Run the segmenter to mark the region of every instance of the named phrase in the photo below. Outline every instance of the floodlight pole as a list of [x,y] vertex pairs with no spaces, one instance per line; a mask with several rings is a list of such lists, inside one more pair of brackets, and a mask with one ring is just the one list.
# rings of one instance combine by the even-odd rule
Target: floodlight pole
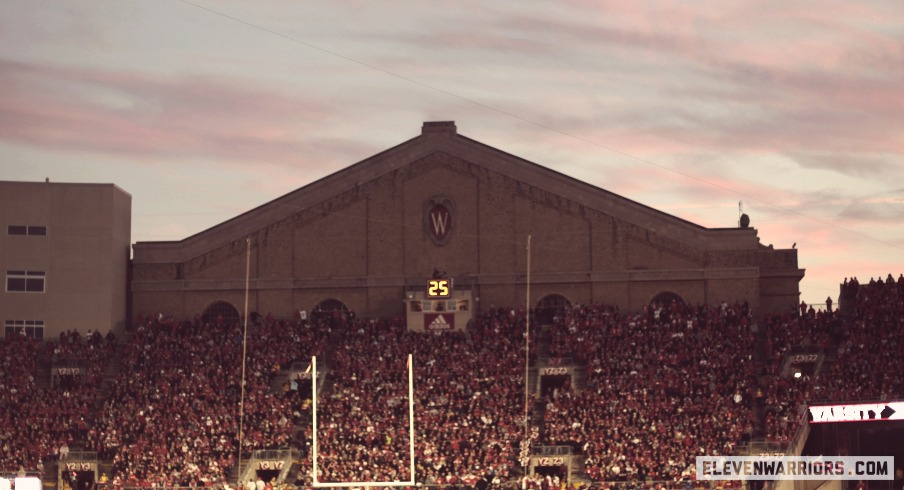
[[250,273],[251,245],[251,239],[249,236],[246,240],[246,269],[245,286],[244,309],[243,344],[242,366],[241,377],[241,388],[239,412],[239,417],[240,421],[238,439],[238,446],[237,485],[237,489],[240,490],[241,480],[242,447],[243,443],[243,427],[245,383],[246,357],[247,339],[248,313]]

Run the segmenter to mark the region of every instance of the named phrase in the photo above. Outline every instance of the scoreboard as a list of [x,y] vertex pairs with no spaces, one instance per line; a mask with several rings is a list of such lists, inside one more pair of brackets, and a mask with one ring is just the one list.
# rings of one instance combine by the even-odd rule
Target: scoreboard
[[412,288],[407,291],[404,298],[408,328],[414,331],[430,331],[439,332],[465,329],[472,317],[473,300],[470,288],[454,288],[454,279],[433,277],[424,281],[422,287]]
[[451,297],[452,289],[452,281],[449,279],[431,279],[427,281],[426,296],[430,299],[443,299]]

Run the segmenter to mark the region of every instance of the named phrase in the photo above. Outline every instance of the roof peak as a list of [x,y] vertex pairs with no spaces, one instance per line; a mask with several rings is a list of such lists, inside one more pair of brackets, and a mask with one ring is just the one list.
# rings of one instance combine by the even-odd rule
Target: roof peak
[[423,123],[422,130],[422,134],[433,133],[446,133],[457,134],[457,129],[454,121],[429,121]]

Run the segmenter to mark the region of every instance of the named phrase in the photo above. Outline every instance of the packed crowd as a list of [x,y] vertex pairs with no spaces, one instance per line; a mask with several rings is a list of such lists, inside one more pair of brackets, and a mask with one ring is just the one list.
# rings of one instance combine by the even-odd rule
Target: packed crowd
[[[72,442],[83,439],[94,412],[94,406],[107,361],[117,347],[112,338],[108,340],[95,331],[82,336],[78,331],[62,331],[58,341],[41,342],[28,338],[7,338],[0,345],[0,411],[0,468],[43,472],[43,458],[63,456]],[[39,386],[35,378],[38,365],[49,366],[52,373],[46,386]],[[74,366],[61,371],[58,366]]]
[[0,383],[4,387],[0,392],[0,468],[7,470],[14,470],[20,467],[32,469],[43,456],[49,454],[52,447],[60,448],[60,444],[65,438],[65,434],[56,431],[35,433],[28,429],[32,422],[44,427],[43,418],[32,412],[29,402],[45,398],[36,388],[33,373],[40,345],[38,340],[14,337],[0,342]]
[[[59,457],[61,449],[78,442],[113,463],[112,485],[221,483],[236,463],[242,372],[244,368],[243,452],[290,445],[295,423],[305,424],[295,393],[271,388],[275,374],[292,363],[318,355],[328,372],[319,406],[319,466],[321,482],[410,480],[407,358],[413,353],[415,375],[415,465],[419,483],[472,485],[481,478],[505,482],[519,478],[520,445],[524,438],[524,311],[490,308],[465,332],[414,333],[399,320],[321,319],[317,321],[261,319],[249,325],[246,363],[243,367],[242,326],[217,320],[179,321],[161,316],[142,318],[128,342],[117,346],[114,337],[65,331],[56,342],[8,337],[0,346],[0,467],[36,470],[44,457]],[[684,480],[692,478],[694,456],[727,454],[752,435],[760,407],[766,438],[786,444],[795,433],[807,402],[904,398],[904,275],[861,283],[846,280],[841,291],[848,305],[844,311],[803,306],[793,314],[766,316],[758,327],[745,303],[695,307],[679,303],[653,304],[638,313],[625,313],[612,306],[572,306],[556,317],[548,333],[550,356],[573,359],[584,371],[581,391],[566,384],[546,397],[542,423],[530,431],[533,444],[569,445],[586,458],[586,474],[594,481]],[[828,360],[823,370],[794,380],[784,368],[790,351],[804,347]],[[119,348],[122,369],[100,411],[93,410],[107,363]],[[34,377],[38,366],[85,366],[84,371],[55,373],[48,387],[39,388]],[[312,464],[310,451],[303,451],[306,469]]]
[[343,340],[330,365],[330,394],[322,399],[319,409],[318,449],[319,477],[324,481],[407,481],[411,479],[408,457],[409,432],[407,359],[400,340],[403,330],[393,323],[376,321],[365,324],[343,324]]
[[784,445],[790,442],[798,429],[802,413],[810,396],[814,381],[809,372],[796,378],[787,370],[785,364],[788,357],[797,349],[802,352],[825,352],[831,348],[832,342],[830,323],[840,321],[830,310],[816,312],[812,305],[801,303],[799,313],[791,313],[768,315],[764,320],[764,335],[763,342],[767,365],[762,368],[761,398],[764,415],[764,435],[768,441]]
[[518,462],[518,445],[524,434],[523,366],[524,361],[523,338],[525,314],[509,309],[491,309],[479,318],[470,332],[419,333],[409,332],[402,322],[355,322],[348,325],[332,363],[328,393],[318,407],[319,477],[322,481],[410,481],[407,355],[412,353],[417,379],[415,401],[416,425],[415,462],[418,481],[430,484],[473,484],[482,477],[500,480],[512,479]]
[[769,381],[764,382],[763,395],[764,425],[765,439],[769,442],[779,444],[782,448],[789,444],[799,428],[802,416],[810,397],[813,386],[813,381],[810,376],[803,376],[799,378],[783,375],[778,372],[772,372],[765,378]]
[[[29,338],[8,338],[0,342],[0,412],[0,468],[43,472],[43,458],[59,457],[62,449],[64,453],[72,442],[83,438],[92,417],[94,405],[107,361],[115,349],[115,342],[108,341],[95,331],[83,336],[77,331],[63,331],[57,341],[42,342]],[[53,372],[48,386],[40,387],[34,378],[39,364],[54,370],[61,365],[77,367]]]
[[[832,310],[830,299],[825,310],[816,311],[802,303],[798,315],[770,316],[766,323],[768,352],[774,352],[766,379],[761,383],[765,386],[766,439],[786,445],[795,434],[808,403],[884,400],[904,397],[904,382],[899,374],[904,371],[904,274],[895,279],[889,274],[886,279],[872,279],[866,284],[860,284],[856,278],[844,281],[841,290],[850,302],[849,311]],[[784,357],[791,348],[801,346],[812,352],[822,353],[828,365],[812,377],[806,374],[798,378],[789,378],[781,370]]]
[[[808,403],[890,399],[904,397],[904,300],[904,274],[897,279],[890,276],[861,285],[854,279],[841,286],[851,303],[848,312],[833,311],[831,297],[821,311],[802,303],[798,313],[766,316],[762,329],[754,324],[744,304],[706,308],[655,304],[640,315],[624,315],[613,307],[575,307],[558,318],[553,326],[551,349],[553,355],[573,358],[588,367],[588,388],[577,394],[565,389],[548,402],[542,444],[571,444],[587,455],[587,474],[595,480],[684,478],[690,473],[680,455],[725,452],[751,435],[758,406],[762,411],[765,439],[785,445],[794,437]],[[832,360],[822,372],[791,375],[795,370],[782,369],[792,351],[821,353],[819,358]],[[766,356],[760,366],[753,362],[758,339]],[[710,420],[695,418],[694,406],[705,409]],[[700,444],[683,447],[681,439],[689,436]],[[731,427],[718,427],[716,420],[738,422]],[[656,438],[656,431],[663,431],[666,438]]]
[[837,359],[828,371],[820,375],[817,386],[818,392],[813,395],[813,400],[838,401],[865,400],[886,400],[904,398],[904,379],[901,375],[904,371],[904,274],[896,280],[889,274],[884,281],[880,278],[858,286],[852,310],[844,319],[845,326],[840,333],[840,340]]
[[[51,341],[46,343],[43,350],[45,358],[49,357],[52,368],[55,385],[77,384],[95,387],[100,385],[104,378],[106,366],[116,351],[116,339],[112,332],[104,336],[97,331],[89,331],[83,336],[76,331],[64,331],[59,336],[58,342]],[[68,374],[60,374],[65,371],[65,366],[79,366],[79,371]],[[80,371],[82,367],[86,368],[84,372]]]
[[[294,360],[305,359],[325,349],[329,327],[305,322],[286,322],[269,319],[249,325],[247,335],[247,359],[243,365],[243,325],[217,321],[205,323],[198,316],[192,321],[179,321],[161,316],[142,321],[124,348],[120,375],[101,411],[96,425],[88,431],[88,449],[97,450],[101,457],[113,461],[112,485],[173,484],[205,484],[222,482],[237,460],[237,440],[241,428],[245,457],[254,449],[287,446],[294,429],[288,418],[293,409],[280,389],[271,390],[272,377]],[[243,370],[245,374],[244,404],[239,411]]]
[[557,319],[551,333],[557,356],[569,354],[586,364],[586,387],[577,393],[564,389],[548,399],[539,443],[552,445],[569,444],[586,457],[586,472],[593,481],[690,480],[694,474],[694,456],[731,454],[734,446],[750,436],[752,424],[749,402],[756,385],[751,349],[753,342],[749,309],[744,305],[723,304],[715,307],[693,307],[672,303],[667,305],[654,304],[637,315],[624,315],[610,307],[575,306]]

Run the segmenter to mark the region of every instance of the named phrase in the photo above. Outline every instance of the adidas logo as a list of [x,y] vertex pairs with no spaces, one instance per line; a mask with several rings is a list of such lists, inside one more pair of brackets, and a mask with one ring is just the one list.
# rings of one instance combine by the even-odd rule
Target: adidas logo
[[432,321],[431,321],[427,327],[430,330],[448,330],[452,328],[452,325],[445,319],[444,315],[439,315]]

